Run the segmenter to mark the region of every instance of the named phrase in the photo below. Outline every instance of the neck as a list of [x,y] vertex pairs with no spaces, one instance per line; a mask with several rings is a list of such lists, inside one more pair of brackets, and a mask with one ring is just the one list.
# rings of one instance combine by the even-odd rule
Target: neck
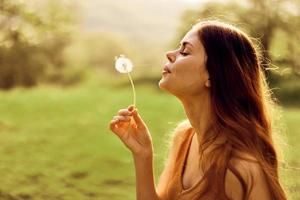
[[213,121],[213,114],[211,106],[211,100],[208,92],[204,92],[204,94],[200,94],[196,96],[187,96],[180,98],[180,100],[184,106],[185,112],[188,118],[190,123],[195,130],[197,134],[198,143],[200,144],[203,139],[207,136],[208,131],[212,125]]

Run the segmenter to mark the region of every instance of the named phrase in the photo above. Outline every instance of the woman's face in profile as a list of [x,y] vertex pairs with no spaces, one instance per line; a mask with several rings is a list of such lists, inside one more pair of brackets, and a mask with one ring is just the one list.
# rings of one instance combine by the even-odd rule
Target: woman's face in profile
[[202,92],[205,88],[209,87],[209,78],[208,73],[205,66],[206,60],[206,55],[205,50],[202,44],[198,38],[197,28],[192,28],[183,38],[180,43],[180,47],[175,50],[167,52],[166,56],[168,60],[164,67],[162,77],[159,83],[160,88],[168,91],[176,96],[196,95]]

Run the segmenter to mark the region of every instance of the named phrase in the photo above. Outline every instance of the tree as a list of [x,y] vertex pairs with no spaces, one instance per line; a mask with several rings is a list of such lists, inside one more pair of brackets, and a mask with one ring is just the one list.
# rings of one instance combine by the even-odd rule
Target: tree
[[[272,59],[272,65],[281,66],[281,68],[288,68],[292,69],[293,73],[300,75],[300,60],[297,58],[300,52],[299,41],[300,43],[300,5],[299,1],[285,0],[263,0],[247,0],[242,2],[232,1],[223,4],[221,3],[208,3],[198,9],[190,10],[186,11],[182,17],[182,25],[179,31],[179,37],[182,37],[183,33],[185,33],[197,19],[210,18],[217,18],[223,20],[228,21],[241,27],[253,37],[259,39],[262,51],[261,53],[264,58],[263,63],[266,69],[270,66],[270,62]],[[272,76],[266,71],[268,76],[272,81]]]
[[71,8],[71,4],[64,4],[57,0],[40,1],[36,0],[27,0],[25,4],[21,1],[0,0],[0,88],[9,89],[15,86],[20,85],[28,87],[36,85],[40,81],[59,72],[64,65],[63,50],[69,42],[69,37],[72,25],[76,18],[69,12],[64,12],[68,7]]

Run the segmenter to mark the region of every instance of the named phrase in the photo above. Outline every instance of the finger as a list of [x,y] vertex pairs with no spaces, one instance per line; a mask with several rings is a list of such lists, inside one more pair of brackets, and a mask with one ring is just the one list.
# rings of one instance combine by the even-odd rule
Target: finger
[[137,125],[137,127],[144,128],[146,128],[146,125],[139,114],[138,113],[137,109],[136,108],[133,112],[133,117]]
[[118,116],[114,116],[113,119],[113,120],[122,121],[127,121],[131,119],[131,116],[126,116],[116,115]]
[[131,116],[132,115],[132,111],[131,113],[128,109],[121,109],[118,111],[118,115],[124,115]]
[[120,129],[120,125],[125,122],[121,122],[117,119],[113,119],[113,121],[112,119],[109,125],[110,130],[114,132],[114,133],[120,137],[121,137]]
[[130,105],[130,107],[129,105],[127,109],[130,111],[133,111],[134,107],[135,109],[134,105]]
[[122,116],[118,115],[120,116],[114,116],[113,118],[114,120],[118,120],[118,122],[126,122],[131,120],[131,117],[129,116]]
[[111,120],[109,126],[110,130],[116,133],[117,126],[116,128],[116,126],[117,120],[113,120],[115,119]]

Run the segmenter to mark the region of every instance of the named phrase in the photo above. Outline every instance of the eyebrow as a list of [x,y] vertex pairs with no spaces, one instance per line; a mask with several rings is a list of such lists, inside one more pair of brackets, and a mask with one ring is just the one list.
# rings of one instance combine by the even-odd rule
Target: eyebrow
[[193,48],[193,46],[190,42],[184,41],[185,42],[180,42],[180,45],[184,46],[189,45],[191,45]]

